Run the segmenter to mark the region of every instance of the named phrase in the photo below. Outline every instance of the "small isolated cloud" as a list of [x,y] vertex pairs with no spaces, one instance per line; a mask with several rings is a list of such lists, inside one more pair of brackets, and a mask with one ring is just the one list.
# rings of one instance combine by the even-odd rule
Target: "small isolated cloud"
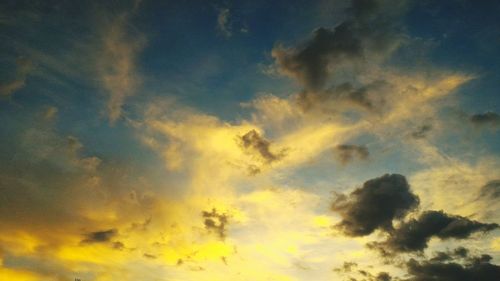
[[418,127],[415,131],[413,131],[410,136],[416,139],[421,139],[425,138],[432,129],[432,125],[428,124]]
[[227,8],[222,8],[224,9],[220,9],[217,18],[217,30],[223,35],[228,38],[232,36],[232,32],[230,22],[230,15],[231,17],[230,10]]
[[28,74],[32,71],[33,67],[33,62],[26,58],[18,58],[16,61],[16,73],[14,79],[8,82],[0,83],[0,96],[8,96],[12,95],[12,94],[25,86],[26,81]]
[[479,232],[487,232],[499,228],[498,224],[490,223],[492,224],[478,222],[461,216],[456,216],[447,214],[441,211],[426,211],[420,215],[417,219],[412,219],[403,223],[395,231],[391,232],[387,241],[380,243],[375,242],[374,245],[388,249],[395,253],[402,252],[422,251],[427,248],[429,240],[434,237],[439,238],[443,240],[452,238],[457,239],[465,239],[469,237],[474,233]]
[[118,233],[116,229],[110,229],[108,230],[92,232],[85,234],[85,239],[80,242],[87,244],[94,243],[103,243],[110,242],[112,238],[114,238],[117,234]]
[[228,222],[228,216],[224,213],[218,213],[216,209],[214,208],[211,212],[205,211],[202,212],[202,216],[204,219],[204,223],[205,227],[208,231],[212,231],[216,233],[219,237],[220,239],[224,240],[226,237],[226,226]]
[[244,135],[240,137],[243,148],[247,150],[252,150],[258,153],[258,154],[266,163],[270,163],[282,159],[284,156],[284,152],[277,153],[273,153],[270,148],[271,143],[260,135],[256,130],[251,130]]
[[299,106],[304,110],[308,110],[318,104],[334,101],[337,106],[341,105],[350,108],[357,109],[372,113],[378,113],[382,111],[386,103],[385,98],[384,98],[392,89],[392,85],[386,81],[382,80],[377,80],[358,87],[348,82],[333,86],[323,91],[313,92],[303,91],[299,96],[297,101]]
[[339,213],[342,218],[341,222],[336,226],[349,236],[362,236],[370,234],[377,229],[389,231],[393,229],[393,220],[402,218],[411,210],[418,206],[419,202],[419,198],[412,192],[404,176],[397,174],[386,175],[366,181],[361,188],[358,188],[348,195],[341,195],[332,203],[332,210]]
[[342,145],[338,145],[334,148],[334,152],[338,160],[343,164],[347,164],[352,161],[356,158],[362,160],[366,160],[369,156],[369,152],[366,146],[353,145],[347,144],[340,144]]
[[53,106],[49,106],[43,113],[43,118],[48,121],[50,121],[56,118],[58,112],[58,108]]
[[476,125],[481,126],[485,125],[496,126],[500,125],[500,115],[494,112],[488,112],[484,113],[480,113],[472,115],[469,119],[472,124]]

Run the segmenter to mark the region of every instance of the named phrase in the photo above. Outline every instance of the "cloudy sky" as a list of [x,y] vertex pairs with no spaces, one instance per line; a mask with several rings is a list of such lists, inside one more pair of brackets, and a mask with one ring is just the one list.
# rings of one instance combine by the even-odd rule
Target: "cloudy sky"
[[172,281],[391,281],[495,281],[500,274],[500,1],[434,0],[202,1],[8,1],[0,4],[0,279],[26,281],[106,281],[111,280]]

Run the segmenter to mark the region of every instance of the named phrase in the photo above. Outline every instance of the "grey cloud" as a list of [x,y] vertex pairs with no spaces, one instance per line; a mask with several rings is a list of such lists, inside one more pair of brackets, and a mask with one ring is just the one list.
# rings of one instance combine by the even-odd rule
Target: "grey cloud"
[[493,224],[483,223],[459,216],[450,215],[440,211],[426,211],[420,215],[417,219],[412,219],[407,222],[402,223],[400,227],[391,233],[387,241],[373,244],[395,252],[404,252],[421,251],[426,248],[429,241],[433,236],[443,240],[452,238],[459,239],[464,239],[470,237],[473,233],[480,232],[487,232],[498,228],[499,224]]
[[255,130],[251,130],[244,135],[240,137],[242,145],[245,149],[253,149],[268,163],[279,160],[285,156],[283,152],[279,153],[275,153],[271,152],[270,147],[270,142],[264,138]]
[[116,229],[110,229],[108,230],[92,232],[85,234],[86,239],[82,240],[82,243],[101,243],[110,242],[111,239],[116,236],[118,232],[117,231]]
[[223,241],[226,237],[226,226],[228,222],[228,218],[226,214],[222,213],[218,213],[216,209],[214,208],[211,212],[205,211],[202,212],[202,216],[204,219],[204,224],[206,229],[210,231],[214,231]]
[[428,133],[432,130],[432,125],[428,124],[418,127],[415,131],[414,130],[411,134],[412,137],[416,139],[422,139],[426,137]]
[[347,106],[356,109],[360,109],[372,113],[377,113],[381,111],[387,103],[384,97],[391,89],[392,85],[386,81],[382,80],[377,80],[365,85],[357,87],[350,83],[346,82],[332,87],[326,90],[317,92],[305,91],[301,92],[297,100],[300,107],[304,110],[308,110],[317,104],[321,104],[327,102],[335,101],[338,107],[339,102],[341,102]]
[[335,154],[338,159],[342,164],[346,164],[350,162],[355,158],[357,158],[361,160],[366,160],[369,156],[369,152],[366,146],[353,145],[347,144],[340,144],[342,145],[337,145],[334,149]]
[[344,64],[352,65],[372,58],[383,57],[392,52],[403,40],[402,28],[399,23],[399,19],[404,11],[406,1],[361,0],[353,0],[348,10],[350,17],[332,29],[321,27],[314,31],[312,38],[302,46],[293,48],[286,48],[280,45],[273,49],[272,54],[278,68],[282,73],[298,80],[308,93],[320,90],[325,86],[328,76],[332,71]]
[[455,262],[429,261],[424,261],[420,262],[413,259],[407,262],[406,266],[410,277],[405,280],[412,281],[475,281],[479,280],[484,281],[496,281],[500,275],[500,266],[490,263],[490,259],[486,258],[479,258],[470,263],[464,265]]
[[469,119],[472,124],[477,125],[485,125],[498,126],[500,123],[500,115],[494,112],[487,112],[485,113],[480,113],[472,115]]
[[397,174],[387,174],[381,177],[372,179],[365,182],[362,187],[357,189],[347,196],[342,194],[332,203],[332,210],[338,212],[342,218],[341,222],[337,225],[346,235],[353,236],[362,236],[370,234],[377,229],[389,231],[393,229],[393,220],[402,218],[411,210],[418,206],[419,202],[419,198],[411,192],[410,188],[404,176]]
[[495,200],[500,198],[500,180],[494,180],[489,182],[481,188],[480,193],[480,197],[486,199]]
[[330,64],[335,61],[361,59],[362,55],[362,49],[360,40],[354,36],[352,24],[345,22],[331,30],[326,28],[320,28],[314,31],[313,37],[303,48],[299,49],[294,48],[289,49],[279,46],[273,49],[272,54],[280,70],[285,74],[297,79],[308,90],[318,90],[322,88],[326,82],[329,71]]

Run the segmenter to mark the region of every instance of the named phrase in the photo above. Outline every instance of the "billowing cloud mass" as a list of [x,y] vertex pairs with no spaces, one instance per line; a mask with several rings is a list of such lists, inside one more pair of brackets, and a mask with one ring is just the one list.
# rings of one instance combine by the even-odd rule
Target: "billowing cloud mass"
[[361,236],[370,234],[378,229],[388,231],[393,230],[393,219],[402,219],[408,212],[417,207],[419,203],[419,199],[411,190],[404,176],[397,174],[387,174],[381,177],[372,179],[365,182],[362,187],[355,190],[348,195],[341,195],[332,203],[332,210],[339,213],[342,219],[337,225],[346,235],[353,236]]
[[384,57],[398,47],[404,39],[398,19],[405,7],[405,1],[352,1],[351,6],[348,10],[350,17],[332,29],[321,27],[314,31],[312,38],[302,46],[297,48],[287,48],[279,45],[273,49],[272,54],[276,61],[279,71],[299,81],[304,87],[307,92],[313,92],[323,89],[331,73],[345,65],[351,66],[379,57]]
[[465,239],[477,232],[488,232],[498,228],[500,225],[493,223],[483,223],[459,216],[449,215],[441,211],[425,211],[416,219],[412,219],[401,224],[401,226],[391,233],[387,241],[379,244],[395,252],[402,252],[421,251],[427,248],[429,240],[434,237],[439,238],[443,240],[452,238],[457,239]]
[[334,149],[335,154],[338,159],[342,164],[346,164],[357,158],[361,160],[366,160],[369,156],[369,152],[366,146],[353,145],[347,144],[340,144],[342,145],[337,145]]
[[203,211],[202,214],[204,221],[205,228],[210,231],[214,231],[222,240],[224,240],[226,236],[226,230],[227,232],[226,226],[228,222],[228,217],[226,214],[222,213],[223,214],[218,213],[216,209],[214,208],[211,212]]

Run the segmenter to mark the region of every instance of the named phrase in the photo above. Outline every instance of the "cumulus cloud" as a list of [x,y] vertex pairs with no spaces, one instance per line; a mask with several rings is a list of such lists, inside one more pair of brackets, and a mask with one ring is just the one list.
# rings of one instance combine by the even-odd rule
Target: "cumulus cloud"
[[335,154],[337,158],[342,164],[346,164],[357,158],[361,160],[366,160],[369,156],[369,152],[366,146],[355,145],[345,144],[340,144],[342,145],[337,145],[334,149]]
[[34,66],[32,61],[26,58],[18,58],[15,63],[16,67],[15,75],[14,79],[8,82],[0,83],[0,96],[8,96],[12,95],[12,94],[25,86],[26,80],[28,75],[32,70]]
[[337,212],[341,215],[342,219],[337,225],[346,235],[353,236],[362,236],[370,234],[378,229],[389,231],[393,230],[393,219],[401,219],[411,210],[418,206],[419,202],[419,198],[412,192],[404,176],[397,174],[386,175],[366,181],[361,188],[358,188],[348,195],[341,195],[332,203],[332,210]]
[[440,211],[425,211],[416,219],[412,219],[401,224],[399,228],[391,232],[387,241],[380,243],[374,243],[384,248],[396,252],[406,252],[421,251],[427,248],[429,240],[434,237],[440,238],[442,240],[453,238],[456,239],[465,239],[477,232],[487,232],[499,228],[498,224],[490,223],[483,223],[459,216],[450,215]]
[[355,0],[349,8],[350,17],[332,29],[322,27],[315,30],[311,39],[302,46],[289,48],[279,45],[272,50],[272,55],[280,72],[297,80],[302,84],[307,92],[322,90],[330,73],[344,64],[352,65],[370,58],[384,57],[398,47],[404,38],[398,19],[404,10],[405,1],[380,1],[376,0],[366,1]]
[[414,130],[411,134],[412,137],[416,139],[421,139],[425,138],[432,129],[433,129],[432,125],[428,124],[418,127],[415,131]]
[[297,100],[298,104],[303,110],[307,110],[320,103],[333,102],[339,106],[344,106],[347,108],[357,109],[372,113],[380,113],[386,104],[385,96],[394,88],[389,82],[382,80],[376,80],[365,85],[356,87],[351,82],[346,82],[333,86],[326,90],[317,92],[311,92],[305,91],[301,92]]

